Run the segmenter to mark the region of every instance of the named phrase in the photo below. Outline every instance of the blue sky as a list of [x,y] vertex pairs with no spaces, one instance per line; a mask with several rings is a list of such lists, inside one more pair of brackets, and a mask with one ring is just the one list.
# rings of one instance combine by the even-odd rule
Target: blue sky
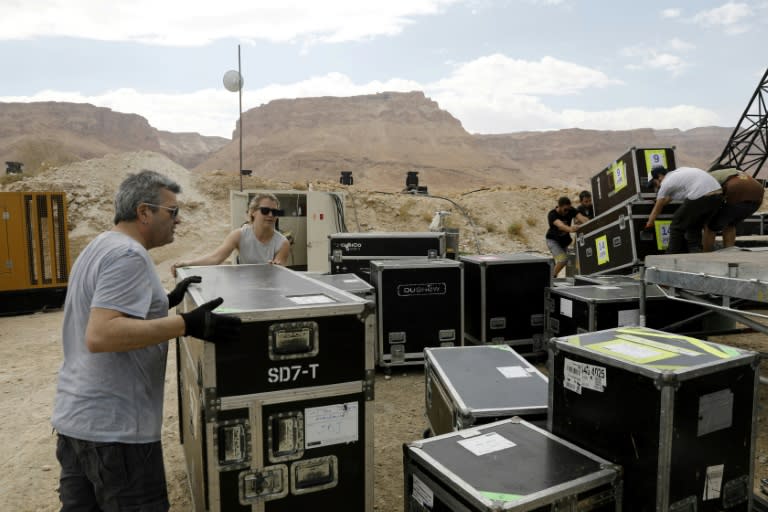
[[237,68],[237,49],[240,44],[243,79],[243,112],[275,99],[320,96],[349,96],[379,92],[420,90],[461,121],[469,133],[506,133],[526,130],[668,128],[688,129],[699,126],[735,126],[768,65],[768,0],[721,1],[699,0],[639,1],[565,0],[356,0],[222,0],[218,2],[187,0],[111,2],[100,0],[4,0],[0,6],[0,60],[3,64],[0,102],[62,101],[83,102],[144,116],[157,129],[230,137],[238,116],[238,95],[225,89],[221,80],[226,71]]

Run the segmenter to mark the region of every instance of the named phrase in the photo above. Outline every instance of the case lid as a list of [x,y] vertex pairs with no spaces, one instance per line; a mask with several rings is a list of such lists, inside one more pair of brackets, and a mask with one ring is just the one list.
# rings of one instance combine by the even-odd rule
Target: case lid
[[[755,352],[681,335],[643,327],[629,326],[551,339],[555,350],[578,354],[604,364],[621,367],[654,378],[663,373],[667,375],[670,382],[683,380],[707,373],[721,370],[726,364],[735,366],[752,363],[758,356]],[[583,363],[575,363],[571,369],[566,368],[567,377],[575,381],[583,378],[583,372],[572,373]],[[587,376],[591,383],[595,378]],[[596,382],[598,386],[608,384]]]
[[536,505],[546,505],[556,499],[612,482],[618,475],[618,466],[612,466],[606,461],[548,432],[518,418],[513,418],[451,433],[406,445],[406,450],[412,458],[427,466],[431,466],[434,473],[457,484],[452,488],[480,506],[477,510],[534,510]]
[[[624,282],[617,282],[614,284],[590,285],[564,286],[558,287],[551,289],[550,294],[562,296],[584,302],[605,303],[609,303],[625,301],[639,301],[640,291],[639,287],[641,282],[634,283]],[[666,297],[656,285],[646,285],[646,298],[652,300]]]
[[402,258],[404,259],[384,260],[370,260],[371,270],[397,269],[402,268],[406,269],[417,268],[462,268],[462,263],[458,261],[446,258]]
[[306,272],[305,275],[320,282],[325,283],[345,291],[356,294],[363,293],[373,293],[374,287],[369,283],[353,273],[326,274]]
[[196,307],[221,296],[225,301],[215,312],[237,314],[247,320],[350,314],[358,314],[365,310],[369,302],[357,296],[313,279],[283,266],[268,264],[255,264],[253,265],[227,265],[187,267],[177,269],[177,280],[194,275],[202,276],[202,283],[190,285],[187,292]]
[[428,363],[462,412],[476,416],[490,416],[500,412],[520,414],[546,413],[548,405],[548,379],[525,359],[507,345],[483,345],[481,346],[425,348],[425,357]]
[[508,264],[513,263],[549,263],[553,258],[534,253],[511,253],[507,254],[466,255],[460,256],[459,260],[463,262],[468,262],[481,265]]

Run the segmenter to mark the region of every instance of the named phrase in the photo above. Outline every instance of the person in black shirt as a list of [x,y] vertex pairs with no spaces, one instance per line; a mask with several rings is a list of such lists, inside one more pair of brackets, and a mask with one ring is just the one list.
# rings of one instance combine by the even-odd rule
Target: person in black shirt
[[594,218],[594,211],[592,201],[592,196],[590,192],[584,189],[579,195],[579,205],[576,209],[578,213],[582,214],[584,216],[588,219]]
[[570,233],[578,231],[578,226],[571,226],[571,222],[575,219],[581,223],[585,223],[590,219],[578,212],[572,206],[571,201],[567,196],[563,196],[558,199],[557,206],[548,213],[548,222],[549,228],[545,236],[547,245],[554,257],[555,265],[553,272],[553,277],[557,277],[560,271],[566,266],[567,260],[567,255],[566,250],[572,241]]

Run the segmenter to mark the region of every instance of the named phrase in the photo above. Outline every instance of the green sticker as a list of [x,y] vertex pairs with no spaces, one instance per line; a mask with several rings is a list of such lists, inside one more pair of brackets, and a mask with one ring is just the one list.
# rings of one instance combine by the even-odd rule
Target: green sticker
[[666,155],[666,151],[662,149],[656,149],[652,150],[645,150],[645,161],[646,163],[647,177],[650,182],[651,176],[651,170],[655,167],[661,167],[668,168],[667,164]]
[[626,167],[625,162],[619,161],[612,164],[610,168],[610,172],[613,179],[613,185],[614,183],[613,192],[615,193],[621,190],[627,186],[628,182],[627,183]]
[[489,499],[495,501],[502,501],[506,502],[511,501],[515,501],[523,498],[524,496],[522,495],[499,493],[480,491],[480,494]]
[[602,265],[609,262],[610,258],[609,255],[608,242],[607,235],[603,235],[595,239],[596,253],[597,261],[598,265]]

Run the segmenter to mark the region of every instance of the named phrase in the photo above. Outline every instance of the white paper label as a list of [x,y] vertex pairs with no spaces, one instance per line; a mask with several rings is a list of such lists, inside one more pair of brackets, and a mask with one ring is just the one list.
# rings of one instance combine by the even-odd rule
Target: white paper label
[[529,377],[530,375],[526,369],[520,366],[508,366],[506,367],[497,367],[497,370],[502,373],[503,376],[508,379],[513,378]]
[[495,432],[492,432],[474,437],[458,441],[459,444],[471,452],[475,455],[480,456],[516,446],[516,444]]
[[667,352],[653,347],[640,345],[630,342],[628,343],[614,343],[603,347],[607,350],[631,358],[642,359],[657,358],[662,356]]
[[565,358],[564,365],[564,386],[565,388],[580,394],[583,388],[590,389],[595,391],[602,392],[607,385],[607,373],[605,367],[581,363]]
[[286,297],[296,304],[301,305],[323,304],[332,303],[336,302],[332,298],[322,294],[316,295],[294,296]]
[[637,325],[639,325],[639,317],[640,309],[633,309],[631,310],[623,310],[618,312],[618,327]]
[[431,509],[434,505],[434,494],[431,489],[414,474],[412,477],[413,486],[412,495],[413,499],[418,503]]
[[724,465],[711,466],[707,467],[703,497],[704,501],[715,499],[719,499],[721,495],[721,488],[724,469]]
[[564,316],[572,318],[573,314],[572,305],[573,304],[571,300],[562,298],[560,300],[560,313]]
[[352,442],[358,441],[358,402],[353,402],[305,409],[305,445],[306,449]]

